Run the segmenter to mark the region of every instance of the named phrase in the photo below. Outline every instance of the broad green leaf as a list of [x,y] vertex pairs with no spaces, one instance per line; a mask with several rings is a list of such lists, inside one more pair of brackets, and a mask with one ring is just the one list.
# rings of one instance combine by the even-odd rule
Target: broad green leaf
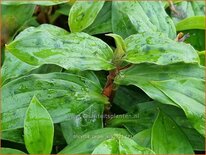
[[10,148],[1,147],[0,150],[0,154],[16,154],[14,155],[27,154],[19,150]]
[[92,24],[100,11],[102,8],[104,4],[104,1],[81,1],[77,0],[73,5],[70,11],[69,16],[69,25],[71,32],[80,32]]
[[158,154],[192,154],[194,153],[192,147],[184,133],[182,131],[176,124],[172,119],[165,114],[161,112],[160,112],[152,128],[152,132],[151,143],[152,149]]
[[108,139],[113,138],[111,137],[115,134],[118,134],[126,136],[130,136],[130,135],[125,129],[115,128],[104,128],[102,129],[94,130],[86,133],[83,135],[76,135],[76,140],[74,140],[71,144],[66,147],[61,151],[60,150],[59,154],[91,154],[92,152],[95,148],[98,145],[102,142]]
[[176,33],[174,24],[170,18],[166,13],[163,6],[162,2],[138,2],[140,1],[124,2],[116,1],[112,3],[112,24],[113,32],[120,35],[124,38],[125,38],[133,34],[144,32],[149,32],[158,31],[163,32],[171,38],[175,38]]
[[34,0],[36,1],[32,0],[23,0],[25,1],[19,0],[5,0],[1,3],[4,4],[9,5],[13,5],[28,4],[33,4],[47,6],[55,5],[68,2],[71,0]]
[[190,17],[185,19],[178,23],[177,23],[176,27],[177,31],[189,30],[194,29],[200,29],[205,30],[205,16],[193,16],[195,17]]
[[185,113],[197,131],[203,135],[204,135],[204,121],[205,123],[204,114],[204,82],[205,84],[204,77],[205,77],[204,72],[204,67],[199,66],[194,64],[174,64],[165,66],[161,66],[150,64],[141,64],[128,68],[127,70],[121,71],[119,76],[116,77],[115,82],[121,85],[134,85],[140,88],[149,96],[153,99],[160,102],[160,103],[173,105],[183,109]]
[[[33,14],[35,7],[35,5],[6,5],[2,4],[1,7],[1,13],[2,29],[1,36],[3,43],[7,43],[19,29],[25,25],[27,24],[27,23],[31,18]],[[22,11],[23,10],[25,11]]]
[[96,18],[92,24],[87,28],[83,31],[91,35],[105,33],[112,32],[111,14],[112,12],[112,2],[110,1],[106,1],[104,4],[103,8],[101,10],[98,14]]
[[195,129],[199,131],[202,135],[205,135],[205,125],[204,127],[205,119],[205,113],[204,108],[205,108],[204,104],[205,98],[205,90],[204,85],[205,87],[205,83],[203,80],[191,79],[183,79],[181,80],[175,80],[163,81],[159,82],[155,81],[151,82],[152,84],[160,90],[167,96],[176,103],[179,107],[183,109],[185,113],[188,118],[192,123]]
[[3,85],[12,80],[20,76],[26,75],[30,73],[35,73],[40,74],[54,72],[59,72],[63,69],[61,67],[54,65],[43,65],[39,67],[37,66],[33,66],[26,63],[20,60],[13,55],[9,52],[7,51],[5,54],[5,59],[2,67],[1,70],[2,85]]
[[10,130],[18,128],[22,128],[26,110],[32,97],[36,95],[40,101],[50,114],[55,124],[56,123],[64,121],[69,120],[69,118],[74,117],[79,114],[83,112],[93,105],[98,105],[101,110],[107,102],[107,98],[101,95],[102,90],[100,86],[85,78],[77,75],[65,73],[50,73],[48,74],[35,74],[22,77],[12,81],[6,84],[2,87],[2,108],[1,115],[2,113],[1,128],[3,130]]
[[54,133],[54,127],[52,119],[48,112],[45,108],[39,101],[36,97],[35,95],[32,99],[30,104],[26,112],[26,114],[24,122],[24,137],[25,145],[27,149],[30,154],[50,154],[52,150]]
[[196,63],[200,60],[199,59],[198,55],[195,49],[190,45],[181,42],[177,42],[168,38],[168,37],[161,33],[155,32],[157,33],[152,32],[154,33],[141,33],[133,35],[125,39],[126,49],[126,54],[123,58],[123,61],[124,60],[131,63],[135,63],[135,64],[147,62],[148,63],[152,63],[156,64],[163,65],[180,62],[191,63]]
[[92,154],[156,154],[153,151],[147,148],[145,148],[139,145],[131,139],[127,137],[120,135],[114,135],[113,138],[107,140],[103,142],[95,148]]
[[45,64],[53,64],[58,65],[66,69],[89,70],[109,70],[114,68],[112,62],[113,52],[111,48],[105,43],[99,39],[91,36],[85,33],[72,33],[70,34],[64,30],[52,25],[44,24],[36,28],[32,27],[25,30],[18,35],[15,40],[8,45],[7,46],[8,51],[14,55],[21,60],[31,65],[38,66]]
[[83,112],[76,116],[70,119],[68,120],[70,121],[62,122],[61,124],[61,128],[67,144],[70,144],[75,139],[78,134],[78,136],[82,135],[87,132],[93,130],[98,129],[103,127],[103,120],[99,115],[103,113],[103,108],[99,105],[92,105]]
[[146,129],[142,131],[133,136],[132,139],[138,144],[144,147],[152,148],[151,147],[151,129]]

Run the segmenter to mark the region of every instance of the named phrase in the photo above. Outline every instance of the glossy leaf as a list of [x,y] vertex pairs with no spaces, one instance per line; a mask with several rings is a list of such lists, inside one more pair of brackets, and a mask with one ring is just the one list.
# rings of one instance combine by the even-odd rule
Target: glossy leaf
[[163,6],[162,2],[138,2],[140,1],[124,2],[116,1],[112,3],[112,24],[113,32],[120,35],[124,38],[125,38],[133,34],[144,32],[151,32],[158,31],[163,32],[171,38],[175,38],[175,28],[174,24],[170,18],[166,13]]
[[0,154],[16,154],[14,155],[27,154],[19,150],[10,148],[1,147],[0,150]]
[[40,101],[50,114],[55,124],[56,123],[68,120],[73,117],[81,113],[86,110],[93,105],[98,105],[101,109],[107,102],[107,98],[101,95],[101,90],[100,86],[85,78],[77,75],[65,73],[52,73],[48,74],[35,74],[22,77],[12,81],[8,83],[2,87],[2,112],[1,110],[2,117],[1,124],[2,130],[9,130],[23,127],[23,122],[26,110],[33,95],[36,95]]
[[26,112],[26,114],[24,122],[24,138],[25,144],[27,149],[30,154],[47,154],[51,153],[52,148],[53,144],[54,128],[53,122],[48,112],[45,108],[39,101],[35,96],[32,99],[30,104]]
[[85,32],[92,35],[97,34],[112,32],[111,13],[112,15],[112,2],[110,1],[105,1],[104,5],[98,14],[96,18],[92,24],[87,28],[83,31]]
[[189,30],[194,29],[200,29],[205,30],[205,16],[196,16],[188,18],[187,18],[178,23],[176,26],[177,31]]
[[70,11],[69,16],[69,25],[71,32],[80,32],[92,24],[100,11],[102,8],[104,4],[104,1],[79,1],[77,0],[73,5]]
[[95,148],[92,154],[156,154],[153,151],[147,148],[145,148],[139,145],[131,139],[127,137],[120,135],[114,135],[113,138],[107,140],[103,142]]
[[184,133],[181,130],[175,123],[172,119],[167,116],[167,115],[160,112],[153,126],[152,131],[151,145],[153,150],[158,154],[192,154],[194,153],[192,147]]
[[126,85],[134,85],[140,88],[149,96],[155,100],[161,103],[174,105],[183,109],[185,113],[197,131],[203,135],[204,135],[204,121],[205,123],[204,114],[204,82],[205,84],[204,77],[205,77],[204,72],[204,67],[196,65],[175,64],[166,66],[162,66],[146,64],[139,64],[141,65],[136,65],[126,70],[121,72],[120,74],[115,80],[117,84]]
[[102,129],[94,130],[86,133],[83,135],[76,135],[76,140],[74,140],[71,144],[66,147],[61,151],[60,150],[59,154],[91,154],[92,152],[95,148],[98,145],[102,142],[108,139],[113,138],[111,137],[115,134],[118,134],[126,136],[130,136],[130,135],[125,129],[115,128],[104,128]]
[[64,30],[55,26],[51,25],[44,24],[36,28],[32,27],[25,30],[18,35],[14,41],[7,45],[7,49],[14,55],[21,60],[31,65],[38,66],[45,64],[53,64],[58,65],[66,69],[89,70],[109,70],[114,68],[112,62],[113,52],[111,48],[105,43],[99,39],[91,36],[85,33],[72,33],[70,34]]
[[144,63],[144,62],[157,64],[162,65],[170,64],[179,62],[192,63],[197,63],[199,60],[198,54],[192,46],[184,43],[180,43],[172,40],[165,36],[164,34],[156,32],[157,33],[142,33],[134,35],[132,35],[129,37],[125,39],[126,49],[126,54],[124,58],[122,59],[128,62],[137,64],[140,63]]

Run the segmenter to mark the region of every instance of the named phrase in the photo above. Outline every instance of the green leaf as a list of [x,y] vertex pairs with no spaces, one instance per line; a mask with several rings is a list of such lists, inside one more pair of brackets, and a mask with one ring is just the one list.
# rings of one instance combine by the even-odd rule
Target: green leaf
[[26,63],[25,63],[22,61],[18,59],[9,52],[7,50],[5,53],[5,59],[3,65],[1,69],[1,76],[2,84],[6,84],[4,82],[9,79],[19,77],[17,76],[24,75],[26,73],[27,73],[37,67],[35,66],[30,65]]
[[133,34],[144,32],[151,32],[158,31],[163,32],[171,38],[175,38],[176,33],[174,24],[170,18],[166,13],[163,6],[162,2],[141,2],[137,1],[127,2],[120,2],[116,1],[112,3],[112,24],[113,32],[120,35],[124,38],[125,38]]
[[151,129],[146,129],[142,131],[133,136],[132,139],[138,144],[144,147],[152,148],[151,147]]
[[177,23],[176,27],[177,31],[189,30],[194,29],[200,29],[205,30],[205,16],[193,16],[195,17],[190,17],[183,20],[178,23]]
[[198,52],[200,59],[200,64],[204,66],[205,66],[205,51],[200,51],[202,52]]
[[[23,144],[25,143],[24,140],[23,128],[19,128],[17,129],[2,131],[1,138],[2,140],[6,140],[11,142],[20,143],[18,144]],[[65,145],[66,143],[66,142],[61,131],[60,125],[58,124],[54,124],[54,136],[53,145]]]
[[[35,8],[35,5],[6,5],[2,4],[1,6],[1,10],[2,16],[1,14],[2,26],[2,30],[1,34],[2,40],[4,43],[7,43],[15,34],[22,26],[26,25],[26,24],[32,16]],[[5,1],[4,2],[5,4]],[[23,10],[25,11],[22,11]]]
[[64,122],[61,123],[61,128],[66,141],[67,141],[67,144],[70,144],[75,139],[77,135],[80,136],[89,131],[101,128],[103,127],[103,119],[99,115],[103,113],[103,109],[101,105],[92,105],[89,107],[83,112],[76,116],[72,118],[68,121]]
[[69,16],[69,24],[71,32],[79,32],[83,30],[92,24],[100,11],[102,8],[104,4],[104,1],[79,1],[77,0],[73,5],[70,11]]
[[135,64],[147,62],[148,63],[152,63],[156,64],[163,65],[180,62],[191,63],[196,63],[200,60],[196,51],[192,46],[187,44],[174,41],[168,38],[168,37],[161,33],[157,33],[152,32],[154,33],[142,33],[134,35],[132,35],[129,37],[125,39],[126,49],[126,55],[123,57],[123,61],[124,60],[131,63],[135,63]]
[[30,104],[26,112],[26,114],[24,122],[24,138],[25,144],[27,149],[30,154],[50,154],[52,150],[53,142],[54,131],[54,127],[52,119],[48,112],[45,108],[39,101],[35,96],[32,99]]
[[77,75],[65,73],[50,73],[48,74],[35,74],[22,77],[12,81],[8,83],[2,87],[2,96],[1,127],[2,131],[14,129],[18,128],[22,128],[26,110],[32,97],[36,95],[40,101],[50,114],[55,124],[64,121],[69,120],[69,118],[74,117],[79,114],[88,109],[92,105],[98,105],[102,109],[107,102],[107,98],[101,95],[102,90],[100,86],[85,78]]
[[136,109],[136,112],[138,108],[137,105],[139,103],[150,101],[150,98],[140,89],[136,87],[132,86],[119,86],[115,93],[115,95],[113,100],[114,104],[118,106],[122,109],[127,112],[135,112]]
[[113,61],[116,66],[120,66],[118,65],[121,64],[122,60],[122,58],[125,54],[126,48],[124,41],[121,36],[120,36],[116,34],[106,34],[106,36],[108,36],[113,37],[115,41],[116,47],[114,55]]
[[27,154],[21,151],[16,149],[8,148],[1,147],[0,150],[0,154],[15,154],[15,155],[19,154],[17,155],[22,154]]
[[83,31],[91,35],[105,33],[112,32],[111,14],[112,12],[112,2],[110,1],[106,1],[104,4],[103,8],[101,9],[93,23],[87,28]]
[[204,72],[204,67],[199,66],[194,64],[176,64],[164,66],[161,66],[149,64],[140,64],[132,67],[126,70],[120,72],[120,75],[115,78],[115,83],[122,85],[134,85],[140,88],[149,96],[153,99],[160,102],[160,103],[173,105],[183,109],[185,113],[197,131],[203,135],[204,135],[204,121],[205,123],[204,114],[204,82],[205,84],[204,77],[205,77]]
[[102,142],[108,139],[113,138],[111,137],[115,134],[118,134],[126,136],[130,136],[130,135],[125,129],[115,128],[104,128],[102,129],[94,130],[86,133],[83,135],[76,135],[76,140],[74,140],[71,144],[66,147],[61,151],[60,150],[59,154],[91,154],[92,152],[95,148],[98,145]]
[[158,81],[153,81],[152,84],[159,89],[167,96],[176,103],[179,107],[183,109],[185,113],[188,118],[192,123],[195,129],[199,131],[202,135],[205,135],[205,128],[204,124],[205,122],[205,118],[204,107],[205,109],[204,102],[204,96],[205,88],[204,90],[205,83],[203,80],[191,79],[183,79],[181,80],[173,80],[157,82]]
[[147,148],[140,146],[135,142],[131,139],[127,137],[120,135],[114,135],[113,138],[107,140],[103,142],[95,148],[92,154],[156,154],[153,151]]
[[185,135],[172,119],[167,116],[167,115],[160,112],[153,126],[152,131],[151,145],[153,150],[158,154],[194,154],[193,149],[186,136]]
[[3,0],[2,4],[11,5],[27,4],[33,4],[47,6],[55,5],[68,2],[70,0],[34,0],[36,1],[30,0],[23,0],[25,1],[19,0],[11,0],[7,1],[8,0],[4,1]]
[[52,25],[44,24],[36,28],[32,27],[25,30],[18,35],[15,40],[8,45],[7,46],[8,51],[14,55],[21,60],[31,65],[38,66],[45,64],[53,64],[58,65],[66,69],[89,70],[109,70],[115,67],[112,64],[113,53],[112,49],[105,43],[99,39],[91,36],[85,33],[72,33],[70,34],[64,30]]
[[196,50],[201,51],[205,50],[205,30],[199,30],[195,29],[197,30],[187,30],[182,32],[185,34],[189,33],[189,35],[190,37],[185,40],[185,43],[190,44],[196,49]]

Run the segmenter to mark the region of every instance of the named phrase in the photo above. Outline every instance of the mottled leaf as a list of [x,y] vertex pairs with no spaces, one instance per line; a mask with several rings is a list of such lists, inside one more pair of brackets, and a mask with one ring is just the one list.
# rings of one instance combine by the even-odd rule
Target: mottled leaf
[[119,76],[115,80],[116,84],[127,85],[134,85],[140,88],[149,96],[155,100],[165,104],[170,104],[182,108],[189,119],[197,131],[203,135],[204,135],[204,121],[205,123],[204,114],[204,82],[205,84],[204,77],[205,77],[204,72],[204,67],[196,65],[190,64],[175,64],[166,66],[162,66],[146,64],[139,64],[141,65],[136,65],[126,70],[121,72]]
[[72,33],[70,34],[64,30],[55,26],[51,25],[44,24],[36,28],[31,27],[25,30],[18,35],[15,40],[8,45],[7,46],[8,51],[10,52],[18,58],[27,63],[31,65],[38,66],[45,64],[53,64],[58,65],[66,69],[89,70],[109,70],[114,67],[112,63],[113,52],[111,48],[105,43],[99,39],[91,36],[85,33]]
[[83,30],[92,24],[100,11],[102,8],[104,4],[104,1],[81,1],[77,0],[73,5],[70,11],[69,16],[69,24],[71,32],[79,32]]
[[35,96],[32,99],[30,104],[26,112],[26,114],[24,122],[24,137],[25,145],[27,149],[30,154],[47,154],[51,153],[53,144],[54,128],[53,122],[48,112],[45,108],[39,101]]
[[19,78],[10,82],[6,84],[2,87],[2,108],[1,115],[2,113],[1,128],[3,130],[9,130],[17,128],[22,128],[26,110],[33,95],[36,95],[40,101],[50,114],[55,124],[56,123],[68,120],[73,117],[81,113],[86,110],[92,105],[98,105],[102,109],[104,105],[107,101],[106,97],[101,95],[101,91],[102,91],[100,86],[85,78],[77,75],[65,73],[51,73],[47,74],[33,74]]
[[175,28],[174,24],[170,18],[166,13],[163,6],[162,2],[141,2],[137,1],[127,2],[116,1],[112,3],[112,24],[113,32],[120,35],[124,38],[125,38],[133,34],[144,32],[151,32],[158,31],[163,32],[171,38],[175,38]]
[[152,32],[154,33],[142,33],[134,35],[132,35],[129,37],[125,39],[126,49],[126,53],[122,60],[124,60],[128,62],[137,64],[146,62],[151,63],[162,65],[163,65],[180,62],[191,63],[197,63],[199,60],[198,54],[192,46],[181,42],[177,42],[168,38],[168,37],[161,33],[155,32],[157,33]]

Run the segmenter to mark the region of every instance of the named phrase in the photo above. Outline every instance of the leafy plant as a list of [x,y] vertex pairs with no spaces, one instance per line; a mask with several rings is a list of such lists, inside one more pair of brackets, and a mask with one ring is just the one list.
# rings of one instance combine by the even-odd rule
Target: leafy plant
[[205,74],[204,29],[205,17],[204,2],[194,1],[189,2],[183,1],[168,2],[156,1],[69,1],[16,1],[2,1],[2,5],[2,61],[1,78],[2,100],[1,121],[2,143],[1,154],[22,154],[26,153],[35,154],[185,154],[204,153],[205,123]]

